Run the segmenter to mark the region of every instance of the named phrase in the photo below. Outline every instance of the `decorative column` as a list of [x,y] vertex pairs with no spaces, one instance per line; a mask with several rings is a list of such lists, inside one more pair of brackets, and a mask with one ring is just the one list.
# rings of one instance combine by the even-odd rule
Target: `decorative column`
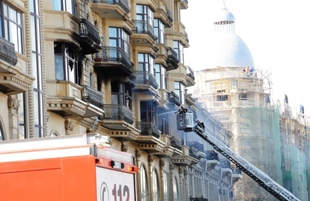
[[9,131],[8,136],[7,134],[9,140],[15,139],[19,139],[19,119],[18,110],[20,105],[19,102],[17,95],[9,95],[8,98],[8,113],[9,127]]

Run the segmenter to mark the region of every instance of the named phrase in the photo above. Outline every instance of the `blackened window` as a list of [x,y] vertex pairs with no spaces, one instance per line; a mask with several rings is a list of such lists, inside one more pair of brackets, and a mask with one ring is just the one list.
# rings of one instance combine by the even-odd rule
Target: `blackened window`
[[228,95],[227,94],[223,94],[227,91],[225,90],[219,90],[216,92],[220,94],[218,95],[217,96],[217,101],[224,101],[228,100]]
[[70,81],[77,84],[80,84],[81,70],[78,65],[77,52],[66,44],[62,43],[56,43],[55,46],[55,70],[56,80],[65,80]]
[[164,38],[165,34],[164,30],[164,26],[163,22],[159,19],[154,19],[154,31],[155,35],[157,38],[156,43],[164,44]]
[[157,124],[156,115],[156,110],[157,106],[155,102],[153,101],[141,101],[140,103],[141,121],[144,122],[150,122],[156,125]]
[[122,49],[129,57],[130,54],[129,38],[129,34],[121,28],[111,27],[109,29],[109,45],[112,47],[118,47]]
[[240,93],[239,96],[239,100],[247,100],[247,94],[245,93]]
[[22,54],[23,52],[23,29],[22,14],[12,7],[1,1],[0,4],[1,8],[0,9],[0,36],[11,42],[15,45],[15,51],[16,51]]
[[132,86],[127,83],[112,82],[111,84],[112,98],[112,104],[123,105],[130,109],[132,109]]
[[160,89],[166,89],[167,83],[167,81],[166,68],[159,64],[155,64],[155,75],[156,81]]

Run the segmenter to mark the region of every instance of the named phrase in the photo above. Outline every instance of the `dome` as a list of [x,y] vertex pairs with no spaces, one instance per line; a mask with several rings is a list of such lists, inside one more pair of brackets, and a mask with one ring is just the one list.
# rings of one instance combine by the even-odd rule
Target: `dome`
[[233,14],[231,12],[227,11],[229,10],[225,7],[216,12],[213,20],[214,24],[219,24],[217,23],[225,22],[229,24],[229,23],[233,23],[235,22],[235,18]]
[[216,33],[213,48],[214,46],[213,53],[212,52],[215,66],[213,67],[254,67],[254,64],[253,59],[251,53],[249,49],[243,40],[237,35],[233,33],[220,33],[222,34],[217,34]]

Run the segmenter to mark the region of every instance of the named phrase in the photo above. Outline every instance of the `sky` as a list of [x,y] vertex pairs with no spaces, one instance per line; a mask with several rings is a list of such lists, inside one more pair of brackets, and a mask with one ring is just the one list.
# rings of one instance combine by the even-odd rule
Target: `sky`
[[[255,68],[262,69],[269,74],[268,78],[272,83],[272,98],[274,102],[279,101],[283,103],[285,93],[288,97],[289,105],[298,112],[300,105],[303,105],[307,116],[310,116],[310,29],[310,0],[225,0],[225,4],[227,8],[235,17],[235,32],[247,45],[251,52],[254,62]],[[208,56],[212,49],[211,43],[214,32],[214,27],[212,18],[215,12],[222,8],[223,0],[188,0],[189,8],[181,12],[182,22],[186,27],[189,39],[190,47],[185,49],[185,64],[189,66],[194,70],[199,70],[204,68],[210,66]]]

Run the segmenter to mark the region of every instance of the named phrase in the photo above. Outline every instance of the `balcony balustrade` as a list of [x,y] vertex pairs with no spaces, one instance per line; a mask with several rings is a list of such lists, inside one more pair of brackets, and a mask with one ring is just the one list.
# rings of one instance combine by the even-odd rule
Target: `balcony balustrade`
[[129,10],[129,5],[127,0],[93,0],[93,3],[105,4],[112,5],[117,5],[121,7],[126,13],[129,13],[130,9]]
[[105,113],[104,120],[105,120],[124,121],[129,124],[132,124],[134,121],[133,115],[132,111],[125,106],[124,105],[108,104],[104,104]]
[[154,137],[158,138],[160,137],[158,128],[154,123],[150,122],[149,122],[140,121],[136,122],[136,127],[141,131],[141,135],[153,136]]
[[97,28],[86,19],[82,18],[81,20],[80,18],[79,28],[80,40],[80,44],[82,48],[81,53],[86,54],[92,54],[100,51],[101,47],[100,46],[100,42],[101,40]]
[[180,106],[180,98],[179,97],[175,92],[171,91],[169,94],[169,101],[177,106]]
[[99,108],[103,108],[103,104],[102,93],[99,91],[88,86],[83,86],[82,93],[82,100],[89,103],[94,105],[98,107]]
[[135,83],[136,87],[134,88],[139,88],[138,84],[139,85],[149,85],[153,87],[154,89],[158,89],[158,85],[155,78],[150,72],[146,71],[136,71],[134,72],[135,78],[136,76]]
[[177,52],[174,51],[173,48],[170,47],[167,49],[168,55],[166,63],[167,61],[167,71],[177,69],[178,67],[179,61],[178,57]]
[[133,64],[130,60],[130,57],[122,48],[116,47],[103,46],[100,52],[96,53],[94,56],[95,66],[96,70],[97,70],[104,73],[115,74],[120,74],[131,75],[133,71]]
[[150,36],[153,40],[156,40],[157,38],[155,34],[154,33],[154,29],[152,25],[150,25],[148,21],[138,20],[133,20],[133,22],[134,26],[132,31],[135,33],[140,34],[146,34]]
[[12,65],[15,66],[18,60],[15,51],[14,44],[6,40],[5,38],[1,37],[0,38],[0,59],[7,62]]
[[182,144],[181,140],[178,139],[174,136],[172,136],[171,139],[171,146],[177,149],[182,150]]

